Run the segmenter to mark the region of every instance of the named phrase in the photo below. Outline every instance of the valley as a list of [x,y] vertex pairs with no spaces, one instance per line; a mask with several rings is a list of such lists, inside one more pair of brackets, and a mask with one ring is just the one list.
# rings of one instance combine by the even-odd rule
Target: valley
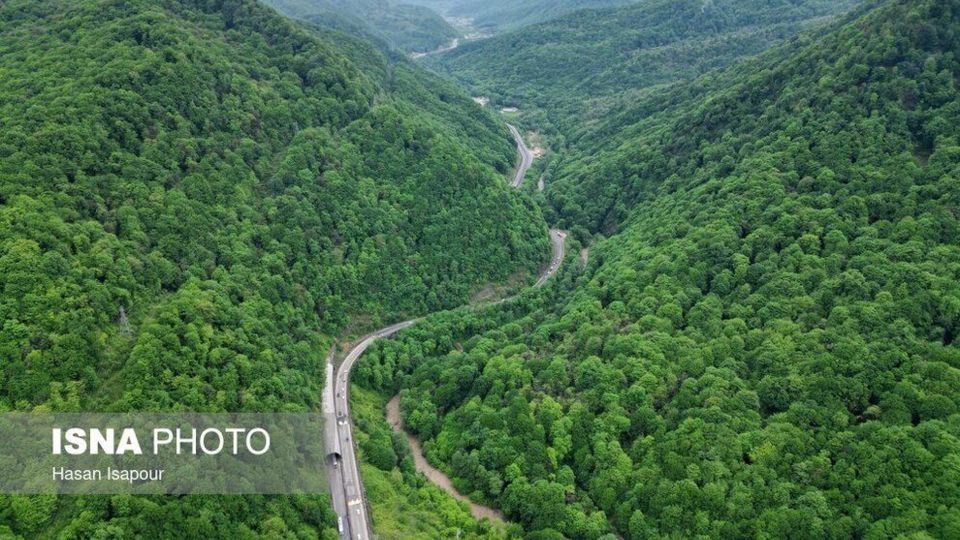
[[[960,532],[960,130],[960,0],[538,0],[527,2],[456,0],[9,0],[0,4],[0,406],[4,414],[265,413],[324,415],[325,425],[307,438],[323,444],[324,486],[304,494],[283,478],[269,489],[177,495],[63,495],[57,491],[0,493],[0,538],[184,538],[586,540],[669,538],[955,538]],[[43,466],[7,453],[6,469],[26,473]],[[11,444],[26,435],[7,428],[1,438]]]
[[[930,73],[943,72],[938,88],[951,93],[948,32],[921,43],[884,41],[879,35],[909,35],[917,20],[926,32],[955,26],[958,10],[920,1],[909,6],[869,5],[829,20],[809,11],[811,27],[795,26],[799,39],[782,32],[768,50],[689,79],[678,79],[638,92],[635,82],[606,85],[622,110],[583,123],[574,109],[553,109],[548,89],[527,102],[496,73],[467,82],[471,94],[489,96],[491,108],[519,108],[509,119],[518,130],[547,130],[556,155],[546,167],[545,210],[549,222],[569,229],[587,273],[558,281],[555,296],[485,316],[462,312],[424,321],[415,335],[399,335],[370,356],[360,380],[386,393],[427,460],[473,501],[498,509],[510,521],[550,538],[653,537],[751,537],[761,530],[782,538],[801,528],[816,536],[853,537],[910,525],[904,515],[862,518],[866,494],[932,492],[951,499],[931,474],[943,466],[946,447],[925,468],[912,469],[888,453],[884,468],[910,476],[871,481],[851,491],[845,482],[859,475],[852,464],[839,473],[815,456],[881,467],[870,455],[902,436],[919,452],[925,430],[934,430],[955,446],[956,388],[946,381],[956,370],[950,319],[934,304],[955,295],[957,244],[939,232],[925,238],[927,248],[951,253],[947,277],[932,273],[931,261],[892,259],[896,241],[881,230],[925,218],[943,232],[957,227],[953,211],[941,212],[957,162],[948,159],[936,172],[912,156],[918,121],[953,115],[950,99],[932,98],[928,112],[895,98],[898,77],[927,61]],[[440,70],[475,46],[482,58],[463,62],[467,69],[485,62],[507,73],[516,65],[492,44],[528,38],[522,30],[428,59]],[[897,323],[916,329],[915,338],[896,345],[916,361],[879,368],[871,359]],[[890,96],[868,142],[863,133],[872,95]],[[929,318],[914,318],[901,309],[915,302],[893,292],[899,288],[930,302]],[[824,475],[817,483],[797,485],[790,467],[812,467]],[[860,214],[846,215],[841,196],[870,201]],[[895,193],[910,200],[909,209],[875,206]],[[862,274],[867,288],[855,293],[839,284]],[[864,170],[883,171],[878,178],[899,178],[897,186],[862,177]],[[946,406],[929,417],[920,412],[925,398]],[[928,505],[925,529],[944,531]],[[898,397],[907,387],[918,389],[911,407]],[[894,152],[884,157],[871,153],[880,139]],[[896,275],[896,266],[918,277],[911,285]],[[859,255],[850,250],[854,238],[864,249],[868,238],[875,244]],[[882,304],[887,315],[867,320],[868,311]],[[935,362],[938,374],[908,375]],[[830,384],[842,380],[859,398]],[[789,502],[777,502],[775,490],[783,489]],[[813,510],[808,496],[828,503]],[[895,64],[870,63],[882,56]],[[861,441],[841,448],[840,439]],[[757,488],[761,475],[771,487]],[[817,80],[834,84],[816,90]],[[694,513],[706,521],[683,520]]]
[[[369,506],[363,489],[351,426],[352,421],[349,404],[351,371],[366,349],[377,340],[388,338],[399,332],[416,324],[421,319],[412,319],[385,327],[364,337],[355,345],[349,348],[343,360],[335,372],[333,368],[334,355],[327,357],[326,379],[324,392],[326,403],[333,402],[333,411],[336,423],[327,422],[326,429],[335,432],[326,436],[326,440],[336,440],[335,447],[327,449],[331,461],[327,465],[333,496],[334,509],[344,525],[340,533],[343,538],[361,540],[372,538],[370,523],[365,511]],[[443,473],[428,464],[420,449],[419,444],[412,435],[407,435],[418,471],[422,473],[455,498],[469,503],[473,514],[477,519],[490,518],[502,519],[502,515],[494,510],[471,502],[457,491]],[[566,232],[557,230],[550,230],[552,253],[549,263],[538,278],[533,288],[542,287],[559,269],[564,257]],[[531,154],[519,132],[513,126],[509,126],[516,141],[520,162],[510,186],[519,188],[532,162]],[[402,423],[398,415],[398,396],[388,403],[388,420],[395,428]],[[494,305],[512,301],[514,296],[494,301]]]

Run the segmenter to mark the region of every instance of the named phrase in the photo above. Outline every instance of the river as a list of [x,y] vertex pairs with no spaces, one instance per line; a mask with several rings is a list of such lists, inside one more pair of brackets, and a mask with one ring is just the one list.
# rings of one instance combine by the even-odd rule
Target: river
[[393,430],[406,436],[413,456],[416,469],[423,474],[433,483],[460,501],[465,502],[469,505],[471,513],[476,519],[504,520],[501,512],[493,508],[477,504],[458,492],[447,475],[427,462],[423,454],[421,445],[418,439],[404,430],[399,409],[399,395],[392,398],[388,403],[386,409],[387,420]]

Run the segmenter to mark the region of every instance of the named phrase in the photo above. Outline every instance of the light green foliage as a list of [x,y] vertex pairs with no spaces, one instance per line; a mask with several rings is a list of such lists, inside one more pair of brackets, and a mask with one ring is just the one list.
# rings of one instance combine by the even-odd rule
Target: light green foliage
[[[85,411],[280,411],[318,408],[323,359],[331,341],[358,314],[369,323],[466,303],[475,289],[518,273],[532,275],[548,252],[546,228],[535,206],[505,186],[516,153],[506,129],[462,94],[410,64],[394,65],[371,47],[353,41],[337,42],[289,21],[252,0],[87,0],[72,2],[15,0],[0,4],[0,404],[4,409]],[[266,497],[111,498],[4,498],[0,504],[0,521],[17,535],[76,537],[214,537],[312,537],[330,533],[335,522],[326,497]]]
[[389,46],[407,52],[430,51],[448,43],[460,34],[439,15],[426,7],[385,0],[265,0],[263,1],[285,15],[353,34],[357,34],[369,39],[380,40]]
[[636,0],[528,0],[521,2],[513,0],[409,0],[409,3],[426,6],[454,17],[470,17],[476,27],[489,31],[506,31],[549,20],[577,10],[602,8],[628,4]]
[[626,538],[953,538],[959,527],[960,361],[956,300],[960,294],[960,147],[960,103],[955,74],[960,72],[960,1],[916,0],[889,2],[720,75],[706,77],[610,119],[592,154],[569,162],[550,199],[564,223],[612,234],[595,240],[586,271],[568,261],[553,286],[491,311],[439,314],[371,352],[357,380],[386,390],[402,389],[401,407],[408,426],[423,439],[427,457],[451,475],[460,490],[499,508],[539,538],[595,538],[613,531]]
[[454,51],[423,60],[433,68],[450,75],[471,87],[476,95],[486,95],[503,104],[518,106],[528,112],[527,122],[551,133],[551,144],[560,149],[565,139],[572,141],[583,128],[616,115],[653,87],[687,80],[759,52],[794,35],[826,17],[843,13],[860,0],[711,0],[643,0],[627,6],[602,10],[584,10],[463,46]]
[[[351,390],[351,409],[356,428],[354,432],[362,453],[361,458],[364,463],[361,470],[372,513],[373,526],[379,538],[400,540],[410,538],[418,538],[444,540],[451,538],[495,540],[515,537],[503,523],[492,523],[487,520],[479,521],[472,517],[467,506],[457,501],[416,472],[406,438],[393,433],[385,418],[386,396],[355,386]],[[385,452],[393,453],[393,462],[378,458]]]

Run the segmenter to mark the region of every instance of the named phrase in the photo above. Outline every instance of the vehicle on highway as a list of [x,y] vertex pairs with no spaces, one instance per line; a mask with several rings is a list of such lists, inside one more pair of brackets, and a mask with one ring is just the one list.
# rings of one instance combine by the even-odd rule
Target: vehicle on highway
[[[336,424],[332,424],[337,438],[335,451],[341,456],[336,463],[343,462],[342,474],[330,475],[331,489],[343,497],[334,497],[334,506],[339,515],[347,520],[345,526],[349,528],[349,537],[355,540],[364,540],[371,535],[368,522],[364,519],[362,481],[359,474],[357,457],[351,439],[349,422],[350,418],[349,404],[346,399],[347,386],[351,369],[370,344],[379,339],[388,337],[417,323],[421,319],[413,319],[392,325],[370,334],[354,343],[347,353],[335,377],[329,377],[326,382],[328,395],[336,395],[336,400],[331,404],[336,412]],[[543,286],[559,267],[564,254],[564,232],[552,229],[550,233],[553,246],[553,260],[532,287],[537,288]],[[528,151],[521,151],[522,160],[514,178],[514,187],[518,187],[522,184],[523,176],[533,160]],[[519,147],[526,150],[519,132],[511,126]],[[510,300],[506,298],[496,301],[500,303]],[[346,534],[341,529],[341,538]],[[355,508],[356,516],[350,509]]]

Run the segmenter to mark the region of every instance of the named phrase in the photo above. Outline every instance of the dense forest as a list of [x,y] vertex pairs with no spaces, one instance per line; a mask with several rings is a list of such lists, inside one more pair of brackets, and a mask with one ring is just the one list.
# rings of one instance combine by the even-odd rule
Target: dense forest
[[[331,340],[352,323],[357,331],[386,319],[460,305],[485,284],[534,274],[549,252],[545,223],[536,205],[506,186],[516,153],[507,129],[453,86],[404,61],[392,62],[371,46],[332,32],[316,33],[251,0],[84,0],[75,2],[12,0],[0,7],[0,407],[20,411],[295,411],[318,407],[323,361]],[[325,497],[4,497],[0,497],[0,536],[47,537],[194,537],[336,537],[336,520]]]
[[638,0],[528,0],[521,2],[510,0],[404,0],[408,3],[426,6],[452,17],[466,17],[471,19],[473,25],[481,29],[493,32],[506,31],[549,20],[579,10],[610,7],[628,4]]
[[358,368],[357,382],[388,395],[399,391],[405,423],[423,442],[427,457],[453,477],[460,491],[500,508],[528,531],[526,538],[840,538],[960,538],[960,218],[960,93],[960,1],[893,0],[872,3],[852,16],[740,65],[644,99],[584,140],[592,150],[565,160],[548,195],[554,217],[593,243],[585,267],[571,253],[557,281],[545,291],[525,293],[518,301],[484,310],[441,313],[375,348]]
[[488,520],[476,520],[464,505],[456,501],[416,471],[407,441],[392,430],[386,422],[384,411],[388,395],[355,386],[351,392],[351,411],[358,445],[363,456],[362,480],[369,500],[375,535],[380,540],[435,539],[444,540],[454,538],[467,539],[503,540],[523,537],[523,529],[517,524],[493,523]]
[[361,34],[369,40],[380,40],[401,51],[408,52],[430,51],[448,43],[460,34],[435,12],[425,7],[393,2],[386,0],[265,0],[263,1],[285,15],[353,34]]
[[[424,60],[433,68],[457,79],[479,95],[487,95],[500,104],[540,109],[565,136],[586,123],[605,117],[628,105],[647,89],[689,79],[757,53],[830,16],[843,13],[860,0],[774,0],[680,0],[645,0],[628,6],[598,11],[586,10],[462,46],[456,50]],[[560,144],[559,136],[553,138],[554,145]]]
[[[103,411],[293,412],[318,409],[329,347],[403,318],[425,315],[417,324],[371,346],[354,369],[350,414],[373,529],[379,538],[594,540],[665,538],[960,538],[960,0],[578,0],[517,2],[461,0],[356,0],[5,0],[0,13],[0,411]],[[340,538],[328,496],[0,496],[0,538]],[[458,84],[524,110],[510,120],[539,133],[555,150],[533,170],[548,180],[542,194],[508,187],[517,149],[502,119],[474,103]],[[506,521],[480,519],[417,471],[406,436],[386,423],[384,405],[397,394],[404,426],[463,495],[501,511]],[[482,291],[528,282],[548,258],[547,224],[570,231],[561,270],[541,289],[525,289],[499,303],[470,302]],[[425,60],[440,76],[405,59],[457,35],[447,22],[423,6],[504,34]]]

